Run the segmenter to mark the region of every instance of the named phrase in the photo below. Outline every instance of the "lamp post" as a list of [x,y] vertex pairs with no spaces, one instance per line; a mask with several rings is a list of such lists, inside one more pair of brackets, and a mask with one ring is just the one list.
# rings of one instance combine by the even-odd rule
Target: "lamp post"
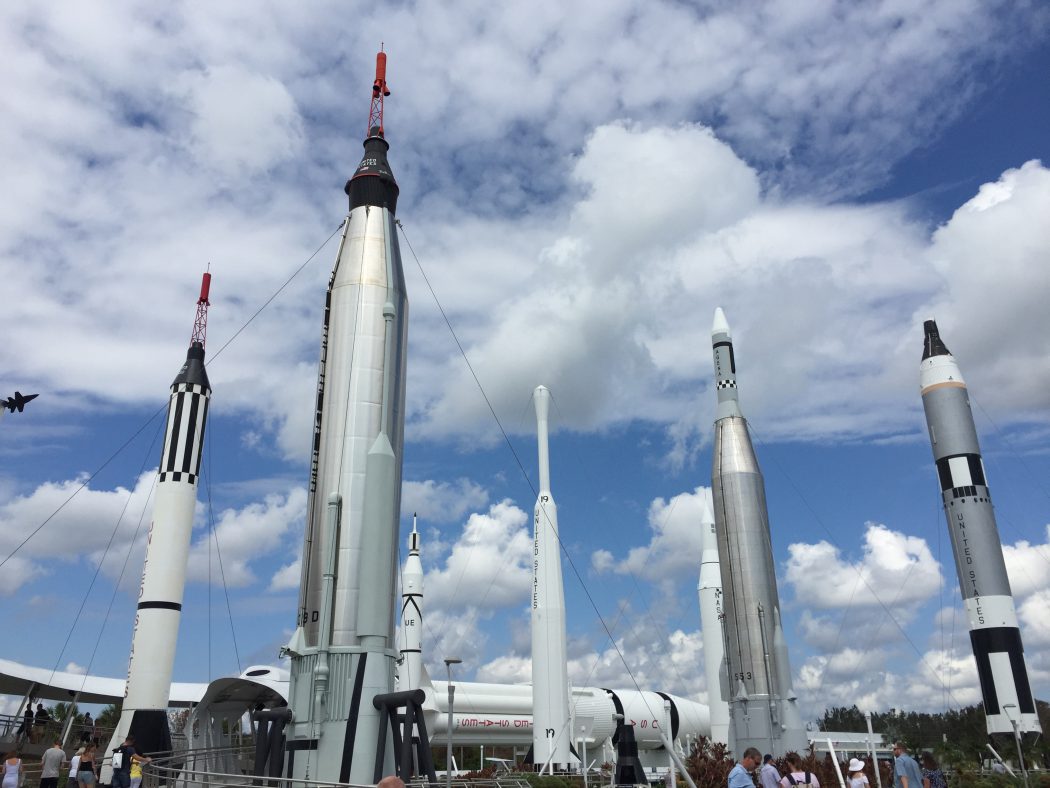
[[1014,704],[1004,704],[1002,708],[1012,725],[1018,756],[1019,764],[1022,774],[1024,785],[1028,788],[1029,784],[1029,777],[1024,760],[1022,748],[1022,743],[1017,718],[1017,706]]
[[867,741],[878,788],[882,788],[881,771],[874,743],[874,737],[872,725],[872,714],[869,709],[864,712],[868,735]]
[[452,679],[452,673],[451,666],[455,664],[459,664],[463,661],[455,656],[443,659],[446,666],[448,678],[448,710],[447,733],[446,768],[446,788],[451,788],[452,774],[452,747],[453,713],[454,693],[455,689]]

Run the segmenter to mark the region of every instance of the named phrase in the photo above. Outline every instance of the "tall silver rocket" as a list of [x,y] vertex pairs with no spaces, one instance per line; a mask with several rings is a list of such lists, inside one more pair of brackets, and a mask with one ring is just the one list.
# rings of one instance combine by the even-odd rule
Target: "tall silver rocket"
[[120,745],[128,734],[134,734],[139,751],[148,753],[172,750],[167,712],[194,517],[206,422],[211,390],[204,364],[207,314],[211,275],[207,272],[203,276],[196,317],[186,360],[171,386],[165,433],[132,639],[127,681],[121,715],[106,753]]
[[403,446],[408,304],[394,218],[399,190],[387,160],[388,146],[382,122],[383,99],[389,94],[385,79],[386,55],[380,52],[377,61],[368,133],[362,160],[345,188],[350,204],[326,298],[319,369],[313,450],[297,629],[285,651],[291,656],[290,702],[293,718],[288,730],[288,777],[355,783],[374,783],[374,773],[392,774],[393,748],[386,745],[383,763],[375,764],[381,718],[372,698],[394,690],[394,604]]
[[971,642],[977,665],[989,735],[1013,735],[1016,723],[1018,734],[1035,738],[1041,731],[1025,661],[1016,612],[966,386],[957,363],[941,339],[935,320],[926,320],[924,325],[925,339],[920,371],[921,394],[963,599],[969,623]]
[[537,426],[539,477],[539,491],[534,513],[534,555],[531,627],[533,715],[533,763],[550,772],[564,769],[578,760],[570,752],[573,733],[569,708],[569,692],[567,670],[566,621],[556,506],[551,492],[549,466],[548,431],[550,391],[541,384],[534,391]]
[[711,334],[718,401],[713,452],[712,488],[723,589],[726,658],[729,678],[729,748],[737,756],[750,746],[777,755],[793,750],[800,752],[809,744],[793,689],[787,650],[780,621],[779,603],[763,479],[739,404],[734,353],[730,330],[722,309],[716,310]]
[[710,713],[711,737],[713,741],[728,745],[729,716],[728,698],[728,677],[725,656],[725,642],[723,620],[723,593],[718,550],[717,527],[711,507],[705,495],[700,525],[702,532],[702,551],[698,587],[706,681]]

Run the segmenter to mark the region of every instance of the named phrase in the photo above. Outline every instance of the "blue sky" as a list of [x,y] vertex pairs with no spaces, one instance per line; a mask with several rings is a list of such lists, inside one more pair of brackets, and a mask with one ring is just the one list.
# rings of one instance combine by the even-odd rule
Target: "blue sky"
[[[0,12],[3,200],[0,241],[6,340],[0,348],[1,389],[43,393],[27,410],[0,423],[0,543],[6,556],[144,424],[145,428],[0,571],[0,605],[17,636],[5,638],[3,656],[27,663],[123,676],[159,439],[157,413],[184,356],[200,274],[209,262],[214,278],[208,347],[214,399],[175,679],[200,682],[238,669],[209,523],[216,527],[242,664],[273,661],[293,622],[322,297],[335,250],[329,243],[243,332],[236,333],[338,226],[346,210],[342,186],[359,159],[377,42],[390,54],[387,130],[401,191],[398,216],[524,467],[536,476],[530,391],[540,382],[553,390],[552,478],[565,545],[588,593],[565,563],[573,681],[628,684],[589,599],[611,626],[640,684],[705,700],[697,601],[699,500],[709,483],[713,393],[708,329],[715,306],[724,306],[735,334],[742,402],[758,439],[796,684],[813,715],[826,703],[934,709],[977,701],[978,691],[918,396],[921,319],[935,315],[969,382],[1037,694],[1050,697],[1050,571],[1050,394],[1048,211],[1048,13],[1035,4],[756,2],[725,8],[627,0],[566,10],[551,1],[499,8],[479,3],[457,15],[424,0],[383,9],[332,3],[296,9],[233,3],[144,11],[132,4],[6,8]],[[404,515],[418,510],[424,533],[428,661],[460,655],[465,676],[507,681],[528,679],[527,558],[532,492],[500,434],[404,242],[411,311]]]

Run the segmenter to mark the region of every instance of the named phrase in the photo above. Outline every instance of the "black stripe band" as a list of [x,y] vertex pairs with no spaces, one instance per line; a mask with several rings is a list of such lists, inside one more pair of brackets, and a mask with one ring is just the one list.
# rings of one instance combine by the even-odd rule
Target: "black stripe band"
[[361,701],[366,662],[368,654],[363,652],[360,657],[355,678],[348,718],[346,726],[339,781],[348,784],[353,760],[353,752],[356,738],[358,717]]
[[182,607],[181,603],[168,602],[162,601],[147,601],[138,603],[137,609],[165,609],[177,611],[181,611]]
[[179,439],[185,393],[178,393],[176,396],[174,415],[171,424],[171,431],[169,448],[169,452],[164,469],[168,471],[176,471],[177,450]]
[[199,477],[203,451],[203,441],[206,428],[210,398],[205,396],[204,403],[203,413],[201,417],[200,431],[198,439],[200,446],[197,455],[196,465],[194,475]]
[[194,394],[191,397],[191,402],[188,423],[188,429],[184,439],[185,447],[182,459],[182,464],[181,471],[188,474],[191,470],[190,465],[193,458],[194,445],[196,441],[197,413],[199,407],[201,396]]
[[990,653],[1008,653],[1011,672],[1019,707],[1022,713],[1034,714],[1036,710],[1023,655],[1023,649],[1019,629],[1015,627],[997,627],[971,630],[970,636],[978,671],[986,713],[993,714],[1002,713],[989,658]]

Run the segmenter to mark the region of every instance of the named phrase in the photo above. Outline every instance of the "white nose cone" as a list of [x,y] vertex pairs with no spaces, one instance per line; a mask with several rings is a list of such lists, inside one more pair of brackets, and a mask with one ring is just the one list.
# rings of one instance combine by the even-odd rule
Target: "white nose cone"
[[721,307],[717,307],[715,311],[712,327],[712,337],[721,334],[730,335],[730,328],[723,310]]

